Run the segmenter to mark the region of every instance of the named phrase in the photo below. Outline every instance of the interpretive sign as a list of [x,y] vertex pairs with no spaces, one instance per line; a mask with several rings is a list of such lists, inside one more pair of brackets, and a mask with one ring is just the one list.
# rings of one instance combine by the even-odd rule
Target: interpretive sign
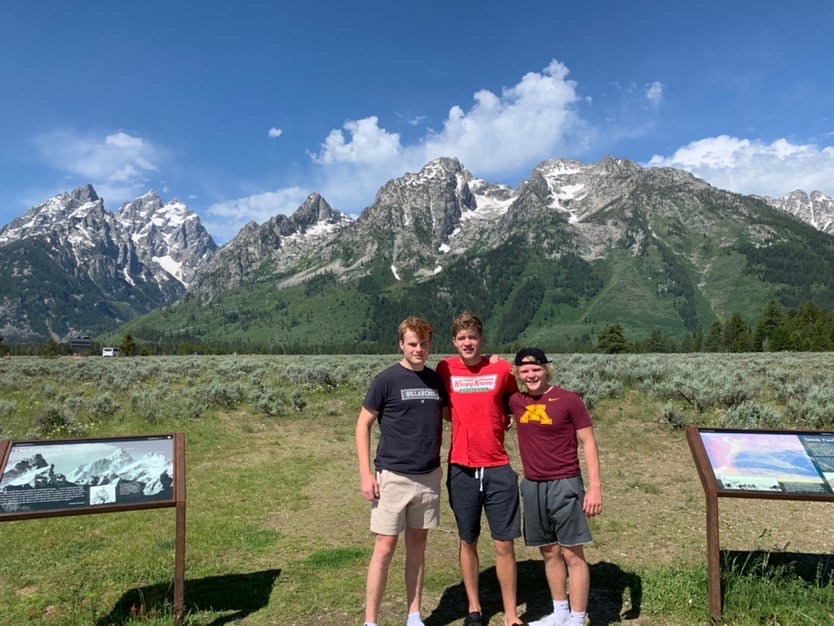
[[185,463],[184,434],[178,434],[109,438],[45,441],[0,441],[0,522],[50,517],[169,507],[176,508],[176,525],[173,606],[176,626],[181,626],[184,618],[185,540]]
[[713,430],[700,429],[700,436],[718,491],[739,491],[756,492],[755,497],[764,497],[764,493],[783,494],[793,498],[799,495],[819,495],[828,499],[834,495],[834,434],[810,432],[776,432]]
[[51,510],[62,515],[85,508],[84,513],[98,512],[90,509],[148,508],[174,505],[174,435],[113,439],[89,439],[85,440],[12,442],[0,476],[0,516],[13,515],[18,518],[27,514],[40,517]]
[[834,503],[834,432],[745,430],[733,429],[703,429],[688,427],[687,439],[706,497],[707,556],[710,611],[713,620],[721,622],[720,553],[718,507],[718,497],[830,501]]

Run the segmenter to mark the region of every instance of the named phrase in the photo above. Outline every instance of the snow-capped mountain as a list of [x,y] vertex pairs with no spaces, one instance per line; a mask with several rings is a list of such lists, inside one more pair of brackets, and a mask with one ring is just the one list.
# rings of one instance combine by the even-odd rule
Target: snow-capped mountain
[[143,485],[142,492],[143,496],[152,496],[160,493],[170,486],[170,481],[165,485],[163,476],[174,477],[173,462],[160,453],[148,453],[137,459],[133,457],[124,449],[119,448],[106,456],[74,468],[57,468],[40,454],[28,459],[16,463],[15,467],[6,471],[0,484],[0,489],[13,489],[47,487],[59,487],[71,485],[94,486],[113,483],[117,481],[129,481]]
[[66,474],[67,480],[74,484],[95,485],[122,480],[138,482],[143,484],[143,494],[147,496],[154,495],[163,491],[164,487],[160,479],[164,474],[173,478],[173,463],[160,453],[148,453],[137,459],[133,458],[125,449],[117,449],[108,456],[78,467]]
[[12,342],[66,341],[73,335],[92,335],[166,304],[172,303],[182,295],[198,267],[213,256],[218,248],[194,213],[177,200],[164,205],[155,191],[125,205],[115,214],[105,209],[104,203],[90,184],[68,192],[62,193],[31,209],[0,230],[0,274],[3,278],[3,289],[0,293],[0,335]]
[[156,265],[187,287],[197,270],[215,255],[217,248],[216,244],[202,225],[198,216],[183,203],[177,200],[164,204],[156,191],[150,191],[141,197],[122,206],[115,214],[116,221],[128,235],[140,253],[142,259]]
[[[276,215],[263,224],[250,223],[219,250],[192,211],[180,201],[164,202],[153,190],[110,214],[90,185],[48,200],[0,230],[0,333],[8,343],[38,342],[112,330],[127,320],[181,300],[207,305],[228,290],[267,285],[262,299],[318,278],[319,283],[349,285],[341,302],[359,295],[351,316],[388,319],[424,298],[421,285],[426,285],[431,309],[500,307],[508,336],[532,314],[541,324],[586,301],[594,311],[621,311],[623,306],[593,300],[618,296],[622,286],[602,290],[601,285],[621,275],[612,266],[634,264],[627,281],[639,302],[659,298],[663,324],[681,324],[690,331],[722,316],[736,304],[734,298],[751,281],[757,281],[757,299],[793,292],[793,298],[806,297],[807,286],[771,260],[820,248],[801,221],[824,233],[833,233],[834,200],[817,192],[795,191],[779,199],[740,195],[719,190],[682,170],[646,167],[610,156],[592,165],[561,159],[541,162],[516,189],[473,177],[456,158],[439,158],[382,186],[373,201],[356,220],[339,212],[313,192],[291,216]],[[539,294],[529,269],[541,261],[551,268],[544,281],[556,296]],[[808,265],[827,276],[828,258],[802,259],[797,275],[810,280]],[[580,335],[593,315],[575,312]],[[380,322],[368,322],[367,337],[379,332]],[[185,338],[195,327],[192,322],[174,335]],[[320,326],[310,311],[304,313],[312,328]],[[229,320],[240,318],[234,310],[223,315]],[[332,324],[325,309],[320,324]],[[245,306],[245,294],[231,306]]]
[[834,235],[834,199],[818,191],[813,191],[809,194],[801,190],[795,190],[779,198],[764,197],[765,201],[777,208],[788,213],[826,233]]
[[290,216],[276,215],[260,226],[251,221],[211,259],[207,260],[199,269],[189,287],[189,292],[207,301],[217,292],[233,288],[258,279],[255,275],[264,264],[270,264],[272,273],[289,272],[288,284],[303,281],[307,276],[305,267],[317,267],[321,251],[330,248],[342,231],[353,223],[352,218],[335,210],[318,194],[314,193]]

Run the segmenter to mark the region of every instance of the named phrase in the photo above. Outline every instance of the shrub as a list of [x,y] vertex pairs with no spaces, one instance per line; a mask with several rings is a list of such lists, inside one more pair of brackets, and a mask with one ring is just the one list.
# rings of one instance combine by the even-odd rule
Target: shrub
[[270,416],[278,416],[285,415],[288,411],[290,404],[289,394],[283,389],[278,390],[274,389],[257,389],[252,395],[250,402],[258,411]]
[[782,423],[782,415],[774,407],[753,401],[746,401],[738,405],[730,408],[722,415],[719,421],[719,426],[727,428],[742,428],[746,429],[765,428],[778,428]]
[[105,419],[113,416],[120,408],[119,404],[115,402],[109,393],[105,392],[92,400],[91,405],[91,411],[94,416],[100,419]]
[[810,429],[828,428],[834,425],[834,390],[827,385],[819,384],[810,388],[806,398],[802,399],[790,399],[786,405],[786,410],[788,414],[797,424]]
[[36,417],[34,423],[34,428],[36,436],[41,438],[52,437],[58,437],[67,435],[80,434],[74,426],[74,422],[62,411],[61,407],[54,405],[46,405]]

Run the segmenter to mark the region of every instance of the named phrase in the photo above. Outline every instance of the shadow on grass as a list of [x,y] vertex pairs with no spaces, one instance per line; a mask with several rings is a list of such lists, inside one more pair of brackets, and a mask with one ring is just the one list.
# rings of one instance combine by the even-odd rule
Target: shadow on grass
[[[588,613],[591,626],[603,626],[639,617],[642,598],[642,581],[636,574],[624,571],[614,564],[606,562],[590,564],[591,584],[591,594]],[[526,611],[520,617],[529,622],[542,618],[553,611],[542,560],[530,560],[518,561],[518,581],[517,604],[526,604]],[[463,619],[467,614],[468,605],[464,587],[461,583],[446,589],[434,611],[424,619],[426,626],[446,626]],[[500,590],[495,569],[491,567],[480,574],[480,592],[483,616],[486,624],[488,620],[503,611]],[[627,600],[630,608],[624,610]]]
[[[194,580],[186,580],[184,593],[185,597],[185,615],[203,611],[230,613],[211,622],[209,626],[219,626],[240,620],[264,607],[268,604],[275,580],[279,577],[281,570],[275,569],[258,572],[208,577]],[[131,618],[150,615],[170,614],[172,610],[173,583],[160,583],[129,590],[119,599],[109,614],[96,622],[96,626],[114,626],[123,624]]]
[[812,585],[826,585],[834,581],[834,555],[826,554],[787,552],[752,551],[721,551],[721,572],[739,576],[749,576],[767,579],[784,578],[788,576],[795,576]]

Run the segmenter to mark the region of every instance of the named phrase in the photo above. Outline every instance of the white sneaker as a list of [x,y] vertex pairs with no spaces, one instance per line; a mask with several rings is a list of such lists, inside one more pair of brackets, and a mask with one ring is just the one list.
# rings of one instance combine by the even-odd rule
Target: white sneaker
[[555,613],[552,613],[539,620],[535,621],[529,623],[529,626],[562,626],[568,622],[561,620],[557,620]]

